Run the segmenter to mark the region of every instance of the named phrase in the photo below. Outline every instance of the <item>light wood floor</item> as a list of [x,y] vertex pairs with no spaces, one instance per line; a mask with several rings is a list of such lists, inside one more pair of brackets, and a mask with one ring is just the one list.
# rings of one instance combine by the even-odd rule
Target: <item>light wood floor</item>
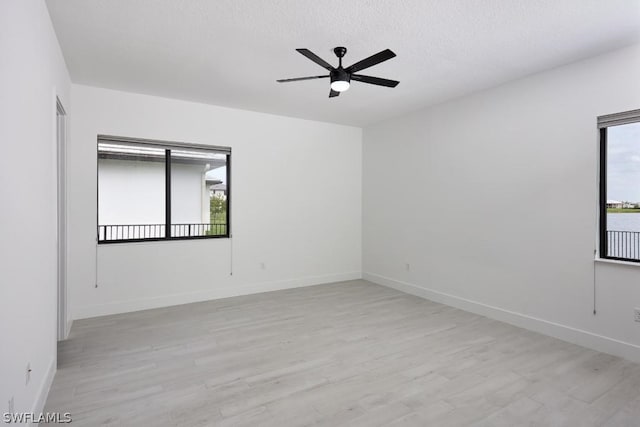
[[61,344],[58,370],[45,410],[72,413],[73,425],[187,426],[208,425],[233,426],[374,426],[383,425],[406,426],[640,426],[640,365],[363,281],[352,281],[76,321],[69,340]]

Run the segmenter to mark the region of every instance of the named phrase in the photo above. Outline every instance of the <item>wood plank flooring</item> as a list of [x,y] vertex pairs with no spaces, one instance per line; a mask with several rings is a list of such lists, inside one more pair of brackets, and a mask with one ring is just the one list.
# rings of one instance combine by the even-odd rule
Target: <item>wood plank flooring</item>
[[71,412],[74,426],[307,426],[640,426],[640,365],[360,280],[232,298],[77,321],[68,340],[62,343],[59,353],[59,367],[46,406],[46,411]]

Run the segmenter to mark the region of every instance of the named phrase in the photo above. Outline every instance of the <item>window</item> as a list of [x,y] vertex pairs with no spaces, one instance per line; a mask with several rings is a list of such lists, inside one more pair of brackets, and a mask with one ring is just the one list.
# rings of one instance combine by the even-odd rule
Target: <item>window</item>
[[599,117],[598,123],[600,134],[600,257],[627,261],[640,262],[640,110]]
[[230,148],[175,144],[158,141],[140,140],[118,137],[98,136],[98,243],[105,243],[158,240],[195,239],[229,237],[229,207]]

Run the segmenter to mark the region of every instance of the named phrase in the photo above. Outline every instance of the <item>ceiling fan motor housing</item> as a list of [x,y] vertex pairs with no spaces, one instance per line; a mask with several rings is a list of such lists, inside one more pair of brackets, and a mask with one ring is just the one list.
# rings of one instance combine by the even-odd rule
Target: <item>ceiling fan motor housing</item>
[[332,70],[330,74],[330,78],[331,82],[338,81],[343,81],[350,82],[351,76],[345,69],[340,66],[339,68]]

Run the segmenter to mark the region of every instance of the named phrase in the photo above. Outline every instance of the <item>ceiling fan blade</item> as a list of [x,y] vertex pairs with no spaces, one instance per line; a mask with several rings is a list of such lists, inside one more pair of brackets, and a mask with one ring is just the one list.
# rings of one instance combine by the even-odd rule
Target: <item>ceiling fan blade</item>
[[332,88],[330,91],[329,98],[336,97],[340,95],[340,92],[336,91],[335,92]]
[[310,80],[314,79],[327,78],[331,76],[327,75],[320,75],[322,76],[318,76],[302,77],[298,78],[280,79],[276,81],[279,82],[279,83],[297,81]]
[[353,80],[371,84],[383,86],[388,87],[396,87],[399,83],[399,81],[369,76],[353,74],[351,76],[351,80]]
[[396,54],[390,50],[387,49],[380,52],[358,62],[345,69],[346,71],[351,73],[359,71],[373,66],[390,59],[396,56]]
[[309,50],[307,49],[296,49],[297,51],[309,59],[326,69],[332,72],[333,68],[329,63],[328,63],[324,60]]

